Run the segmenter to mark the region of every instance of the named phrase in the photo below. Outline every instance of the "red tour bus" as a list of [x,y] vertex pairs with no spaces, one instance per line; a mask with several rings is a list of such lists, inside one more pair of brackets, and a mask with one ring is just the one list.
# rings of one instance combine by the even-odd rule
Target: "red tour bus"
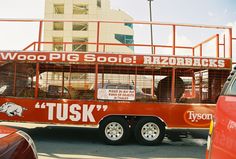
[[[231,27],[178,24],[135,22],[88,21],[97,25],[96,36],[96,41],[78,42],[54,42],[42,41],[43,24],[55,22],[52,20],[0,20],[5,23],[39,23],[39,39],[20,51],[0,51],[0,120],[7,121],[58,124],[97,126],[103,140],[109,144],[121,144],[126,142],[128,137],[133,134],[140,144],[153,145],[161,143],[166,133],[166,129],[195,129],[208,128],[215,110],[216,101],[231,69],[232,45],[232,31]],[[172,36],[172,45],[159,44],[157,40],[152,44],[137,44],[133,42],[121,43],[114,43],[101,40],[103,27],[128,24],[153,26],[154,30],[164,27],[169,28]],[[183,32],[183,28],[204,30],[209,29],[210,38],[198,38],[204,42],[191,46],[184,46],[178,45],[177,31]],[[72,46],[83,46],[88,50],[82,51],[66,51]],[[110,51],[108,50],[119,50],[118,47],[130,47],[130,53]],[[213,42],[214,49],[210,51],[204,47]],[[44,50],[48,45],[53,47],[54,51]],[[148,48],[148,51],[141,52],[142,48]],[[68,20],[63,23],[73,22]],[[194,34],[197,38],[199,34]],[[58,51],[56,48],[63,49]]]

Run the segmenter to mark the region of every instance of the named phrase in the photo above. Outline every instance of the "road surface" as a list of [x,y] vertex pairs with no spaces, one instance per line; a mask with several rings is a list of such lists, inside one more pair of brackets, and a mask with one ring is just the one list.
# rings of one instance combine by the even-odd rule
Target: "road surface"
[[59,126],[42,125],[19,123],[14,123],[2,122],[1,125],[5,125],[14,127],[24,131],[28,133],[33,139],[36,145],[39,157],[39,159],[112,159],[110,158],[119,159],[175,159],[203,159],[205,155],[206,145],[206,134],[200,134],[198,138],[194,138],[190,135],[182,140],[177,142],[173,142],[166,138],[164,139],[163,144],[156,146],[147,146],[139,145],[132,137],[126,145],[114,146],[106,145],[100,140],[97,129]]

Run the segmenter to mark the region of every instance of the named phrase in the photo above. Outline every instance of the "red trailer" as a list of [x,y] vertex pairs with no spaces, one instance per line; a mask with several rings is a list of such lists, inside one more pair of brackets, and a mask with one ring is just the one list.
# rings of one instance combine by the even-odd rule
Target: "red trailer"
[[[0,20],[2,22],[39,22],[39,36],[38,41],[31,44],[21,51],[0,51],[0,120],[6,121],[78,125],[98,126],[103,140],[109,144],[119,144],[124,143],[133,131],[138,143],[150,145],[161,143],[165,135],[167,129],[191,129],[208,128],[215,110],[215,104],[223,85],[226,80],[232,65],[232,29],[228,27],[198,25],[136,22],[90,21],[97,24],[97,41],[80,43],[84,45],[96,45],[96,51],[81,52],[55,51],[43,51],[43,45],[52,45],[56,42],[45,42],[41,40],[43,24],[55,22],[51,20]],[[145,44],[127,44],[100,42],[99,38],[102,24],[108,24],[116,25],[130,23],[137,25],[152,25],[172,27],[173,45]],[[225,37],[218,33],[195,46],[176,46],[176,34],[177,28],[186,28],[222,29],[228,37],[228,44]],[[118,53],[113,53],[105,51],[108,46],[128,47],[126,46],[154,48],[152,54]],[[215,53],[210,56],[204,56],[203,46],[214,39]],[[158,52],[158,48],[171,48],[171,54],[165,54]],[[177,49],[188,49],[190,54],[178,56]],[[58,42],[65,48],[74,42]],[[220,37],[224,38],[222,43]]]

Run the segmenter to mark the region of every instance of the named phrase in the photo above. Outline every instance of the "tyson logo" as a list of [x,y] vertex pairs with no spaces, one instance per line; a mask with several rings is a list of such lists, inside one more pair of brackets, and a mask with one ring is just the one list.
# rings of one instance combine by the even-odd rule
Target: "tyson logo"
[[194,109],[192,108],[188,110],[184,113],[184,121],[188,124],[192,126],[201,127],[209,127],[210,123],[211,120],[213,119],[214,111],[213,109],[210,109],[206,107],[197,107],[197,109]]
[[17,116],[22,117],[22,114],[24,110],[28,110],[27,109],[21,106],[11,102],[7,102],[3,104],[0,108],[0,112],[5,113],[9,116]]

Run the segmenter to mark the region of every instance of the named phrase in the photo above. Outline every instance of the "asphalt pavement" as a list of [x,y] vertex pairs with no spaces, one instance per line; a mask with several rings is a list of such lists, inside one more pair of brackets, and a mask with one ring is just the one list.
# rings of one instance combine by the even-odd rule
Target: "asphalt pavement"
[[157,159],[204,159],[205,155],[206,145],[206,131],[194,131],[193,136],[191,134],[186,137],[188,138],[183,138],[179,141],[175,142],[170,141],[168,138],[165,138],[162,144],[157,146],[147,146],[139,145],[132,136],[129,141],[125,145],[113,146],[104,144],[100,139],[98,133],[98,129],[88,128],[73,127],[61,126],[54,126],[42,124],[36,124],[14,123],[2,122],[1,125],[5,125],[14,127],[24,131],[28,133],[33,139],[37,148],[39,159],[113,159]]

